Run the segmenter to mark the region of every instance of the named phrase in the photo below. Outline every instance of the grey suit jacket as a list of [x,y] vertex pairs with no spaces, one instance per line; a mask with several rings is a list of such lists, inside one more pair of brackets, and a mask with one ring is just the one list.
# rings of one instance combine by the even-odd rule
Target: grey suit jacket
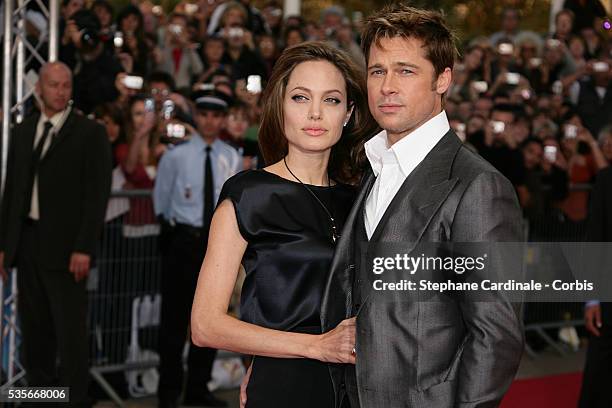
[[[493,407],[498,405],[516,373],[524,346],[520,306],[500,298],[494,302],[474,301],[467,292],[453,302],[388,302],[372,293],[370,282],[363,282],[364,300],[357,312],[356,359],[356,375],[358,394],[350,397],[354,406],[358,396],[362,408],[423,407]],[[486,161],[466,148],[453,132],[449,131],[411,174],[409,183],[404,183],[390,204],[370,241],[385,243],[420,243],[444,240],[454,242],[522,241],[522,217],[516,194],[511,183]],[[364,222],[363,205],[375,179],[371,171],[365,177],[358,197],[348,217],[333,260],[322,303],[322,329],[326,333],[352,314],[351,292],[355,270],[355,225]],[[341,365],[329,365],[338,407],[346,393],[344,382],[344,369],[351,369]]]

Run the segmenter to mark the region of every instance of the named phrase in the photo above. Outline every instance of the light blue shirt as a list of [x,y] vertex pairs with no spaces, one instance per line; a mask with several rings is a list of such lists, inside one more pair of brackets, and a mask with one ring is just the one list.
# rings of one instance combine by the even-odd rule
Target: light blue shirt
[[[158,167],[153,195],[154,208],[156,215],[163,215],[166,220],[198,227],[202,226],[204,191],[204,167],[207,143],[197,134],[188,141],[166,152],[162,157]],[[242,161],[240,155],[230,146],[224,142],[217,139],[211,144],[211,162],[214,184],[214,198],[215,206],[224,182],[242,169]]]

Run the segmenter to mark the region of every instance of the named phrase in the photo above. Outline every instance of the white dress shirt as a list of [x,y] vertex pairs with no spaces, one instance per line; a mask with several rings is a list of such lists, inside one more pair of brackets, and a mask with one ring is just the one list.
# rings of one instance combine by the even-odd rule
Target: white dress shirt
[[[54,138],[62,127],[70,112],[70,106],[64,110],[55,114],[50,119],[43,113],[41,113],[36,130],[32,152],[34,152],[37,147],[39,142],[42,137],[45,122],[50,121],[52,125],[42,150],[40,158],[43,158],[50,146]],[[33,186],[29,217],[35,220],[39,220],[40,216],[39,211],[38,184],[38,179],[36,174]]]
[[387,134],[384,130],[365,143],[365,151],[376,178],[373,186],[366,200],[365,209],[365,226],[368,239],[371,238],[377,226],[392,200],[395,196],[405,180],[449,130],[450,128],[446,113],[443,111],[389,147]]

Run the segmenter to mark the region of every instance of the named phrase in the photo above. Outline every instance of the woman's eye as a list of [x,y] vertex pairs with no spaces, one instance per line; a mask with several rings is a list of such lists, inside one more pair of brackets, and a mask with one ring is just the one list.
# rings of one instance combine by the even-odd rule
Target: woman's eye
[[338,104],[341,102],[339,99],[335,98],[328,98],[324,101],[332,103],[337,105]]
[[307,98],[305,96],[301,95],[293,95],[291,99],[297,102],[301,102],[307,100]]

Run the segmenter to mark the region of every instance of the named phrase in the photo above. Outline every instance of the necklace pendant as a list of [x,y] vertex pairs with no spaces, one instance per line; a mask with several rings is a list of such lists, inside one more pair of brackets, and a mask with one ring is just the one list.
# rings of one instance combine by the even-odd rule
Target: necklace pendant
[[335,244],[340,237],[336,230],[336,229],[335,225],[332,225],[332,240],[334,244]]

